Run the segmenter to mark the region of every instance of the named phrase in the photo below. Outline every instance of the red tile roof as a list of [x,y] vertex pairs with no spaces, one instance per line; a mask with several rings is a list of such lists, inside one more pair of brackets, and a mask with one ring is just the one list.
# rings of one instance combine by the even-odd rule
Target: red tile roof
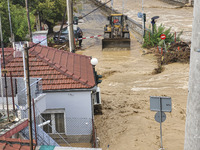
[[[29,140],[14,139],[2,137],[0,137],[0,150],[30,150],[30,145],[29,147],[30,143],[29,145]],[[35,141],[33,141],[33,145],[35,145]],[[33,146],[33,149],[35,149],[35,146]]]
[[[42,78],[42,86],[43,90],[53,90],[74,89],[80,89],[91,88],[95,86],[94,74],[92,66],[90,62],[91,57],[59,50],[49,47],[38,45],[29,50],[29,56],[30,76],[33,77]],[[13,57],[14,51],[12,48],[5,48],[6,64],[6,70],[11,71],[13,77],[23,77],[24,74],[23,69],[23,62],[22,57]],[[2,51],[0,48],[0,54]]]

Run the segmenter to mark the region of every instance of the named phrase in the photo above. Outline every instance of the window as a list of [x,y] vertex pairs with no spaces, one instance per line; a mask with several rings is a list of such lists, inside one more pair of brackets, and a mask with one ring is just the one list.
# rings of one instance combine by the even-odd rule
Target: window
[[64,133],[65,132],[64,127],[65,129],[64,124],[64,113],[56,113],[55,116],[55,123],[56,131],[59,133]]
[[[42,116],[46,121],[50,120],[50,124],[51,126],[47,125],[49,124],[43,126],[43,130],[47,133],[52,133],[52,128],[51,128],[52,124],[51,119],[51,114],[42,114]],[[45,122],[44,120],[43,122]]]
[[[64,117],[64,113],[61,113],[62,111],[61,112],[59,111],[53,113],[53,111],[52,110],[48,111],[50,110],[46,111],[45,111],[44,115],[43,113],[42,116],[46,121],[49,120],[50,120],[50,122],[51,128],[49,125],[45,125],[43,126],[43,130],[47,133],[51,133],[55,134],[57,130],[58,133],[65,133],[65,126],[64,119],[65,121]],[[46,113],[47,111],[49,113]],[[45,122],[44,120],[43,122]]]

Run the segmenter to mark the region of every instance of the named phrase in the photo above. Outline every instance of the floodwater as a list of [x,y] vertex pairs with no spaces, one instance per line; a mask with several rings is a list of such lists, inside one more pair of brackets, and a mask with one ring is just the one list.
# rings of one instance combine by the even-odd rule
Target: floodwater
[[[100,140],[100,146],[105,150],[123,150],[128,149],[133,150],[154,150],[160,148],[160,138],[159,124],[154,119],[155,112],[151,112],[150,109],[149,96],[168,96],[172,97],[172,113],[166,113],[167,117],[166,121],[163,124],[163,144],[165,149],[178,150],[182,150],[184,141],[185,117],[187,94],[187,89],[189,65],[176,63],[165,66],[165,69],[163,73],[153,75],[152,72],[157,66],[157,62],[155,56],[151,54],[144,54],[148,50],[143,49],[136,39],[132,35],[131,40],[131,50],[127,50],[115,49],[102,51],[101,46],[102,37],[98,38],[83,40],[83,45],[82,50],[78,51],[77,53],[97,58],[99,62],[96,66],[96,69],[99,74],[103,75],[103,81],[99,85],[101,89],[102,109],[103,114],[95,116],[95,123],[97,130],[97,135]],[[85,18],[84,19],[84,23],[79,25],[83,31],[85,37],[86,36],[103,35],[103,30],[104,26],[107,22],[106,18],[99,9]],[[82,16],[96,7],[89,3],[85,2],[80,13]],[[106,148],[109,144],[110,148]]]
[[[146,18],[147,16],[146,22],[146,26],[148,29],[150,24],[151,26],[151,18],[155,16],[159,16],[159,18],[155,20],[158,27],[161,24],[165,26],[167,28],[171,28],[171,32],[177,32],[177,36],[182,30],[183,32],[181,38],[186,41],[190,41],[191,39],[192,30],[193,12],[193,7],[184,7],[175,5],[171,5],[163,2],[160,0],[114,0],[113,4],[114,8],[121,12],[123,11],[123,1],[124,3],[124,14],[128,15],[131,18],[141,23],[142,23],[142,20],[137,16],[138,12],[142,12],[146,13]],[[101,1],[105,1],[107,0],[103,0]]]

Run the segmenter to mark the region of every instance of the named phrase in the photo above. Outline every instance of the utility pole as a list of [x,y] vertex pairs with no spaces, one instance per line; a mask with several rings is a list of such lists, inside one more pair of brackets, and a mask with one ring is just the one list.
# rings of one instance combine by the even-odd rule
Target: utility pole
[[2,28],[1,17],[1,13],[0,15],[0,27],[1,41],[2,52],[3,58],[3,64],[4,70],[2,71],[4,75],[5,85],[5,91],[6,95],[4,96],[6,96],[7,110],[7,121],[9,122],[10,121],[9,118],[9,106],[8,102],[7,87],[7,82],[6,73],[7,73],[5,69],[5,61],[4,48],[3,37]]
[[7,0],[8,4],[8,8],[9,18],[10,27],[11,37],[11,42],[14,42],[14,35],[12,29],[11,17],[10,12],[10,7],[9,0]]
[[190,70],[189,77],[188,96],[187,107],[186,116],[185,133],[185,137],[184,150],[200,150],[200,100],[200,69],[199,71],[200,65],[200,27],[199,29],[200,23],[200,5],[199,0],[195,0],[194,2],[194,6],[193,15],[194,16],[193,23],[192,28],[193,26],[192,32],[192,36],[191,40],[192,40],[190,56]]
[[29,66],[29,55],[27,46],[25,43],[24,51],[25,57],[25,61],[26,77],[26,87],[27,95],[28,111],[28,116],[29,132],[30,146],[30,150],[33,150],[33,141],[32,126],[32,118],[31,103],[31,94],[30,85],[30,81]]
[[68,24],[69,38],[69,42],[70,52],[75,53],[75,48],[74,39],[73,24],[73,12],[72,1],[70,0],[66,0],[67,7],[68,19]]
[[29,32],[30,40],[32,43],[32,35],[31,26],[29,13],[29,9],[28,0],[25,0],[26,7],[27,15],[28,26]]

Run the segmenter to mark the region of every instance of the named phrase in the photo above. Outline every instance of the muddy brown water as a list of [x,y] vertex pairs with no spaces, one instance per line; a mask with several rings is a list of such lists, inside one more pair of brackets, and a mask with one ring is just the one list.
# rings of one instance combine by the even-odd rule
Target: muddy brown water
[[[83,49],[77,53],[90,56],[97,58],[99,62],[96,66],[96,69],[99,74],[103,75],[103,81],[99,85],[101,89],[102,105],[103,109],[102,110],[103,114],[95,116],[95,125],[97,129],[97,135],[100,140],[100,147],[106,150],[108,143],[110,146],[108,150],[123,150],[127,149],[132,150],[152,150],[159,149],[160,141],[159,124],[154,119],[155,112],[151,112],[150,109],[149,96],[168,96],[172,97],[172,113],[166,113],[167,117],[166,121],[163,124],[163,142],[164,148],[171,150],[182,150],[184,141],[185,116],[187,96],[187,89],[189,65],[177,63],[164,66],[165,68],[164,72],[154,75],[152,73],[157,66],[156,58],[152,54],[144,55],[145,49],[142,49],[140,44],[132,35],[131,40],[131,50],[127,50],[115,49],[102,51],[101,46],[101,38],[83,40]],[[102,15],[100,9],[84,19],[84,24],[79,25],[83,30],[84,36],[103,35],[103,28],[106,22],[106,18]],[[93,9],[96,6],[84,2],[82,14],[86,13]]]

